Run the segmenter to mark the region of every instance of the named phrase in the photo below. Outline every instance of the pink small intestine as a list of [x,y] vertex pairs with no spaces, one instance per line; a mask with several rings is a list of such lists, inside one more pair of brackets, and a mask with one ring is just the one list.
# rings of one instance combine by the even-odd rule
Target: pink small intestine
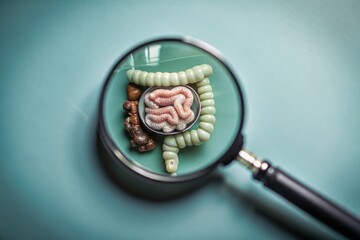
[[[155,121],[157,123],[159,123],[163,121],[167,121],[169,123],[173,125],[177,125],[179,122],[179,116],[174,107],[172,106],[169,106],[165,107],[155,109],[147,108],[146,107],[145,111],[151,120]],[[154,118],[152,120],[150,117],[150,116],[154,116]],[[159,120],[155,120],[155,116],[157,119]]]
[[145,95],[145,103],[147,106],[145,110],[146,114],[145,120],[148,126],[156,130],[161,130],[164,132],[171,132],[176,129],[180,131],[184,130],[189,123],[193,121],[195,117],[194,113],[191,109],[193,102],[194,98],[192,92],[188,88],[181,86],[174,88],[170,90],[164,89],[158,89],[152,92]]
[[156,103],[149,99],[151,98],[149,98],[150,96],[149,92],[148,94],[146,94],[144,99],[146,106],[148,106],[149,108],[156,109],[160,107],[156,104]]

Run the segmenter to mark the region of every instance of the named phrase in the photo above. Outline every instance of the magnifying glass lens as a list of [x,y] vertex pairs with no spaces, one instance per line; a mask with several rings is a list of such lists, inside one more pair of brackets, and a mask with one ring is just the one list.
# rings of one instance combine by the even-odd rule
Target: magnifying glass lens
[[[111,147],[119,159],[139,172],[151,173],[160,176],[170,176],[175,178],[181,176],[190,175],[216,165],[231,147],[236,139],[241,129],[243,117],[243,105],[238,83],[228,68],[207,45],[198,42],[194,43],[171,39],[165,40],[153,41],[135,48],[130,51],[117,63],[108,77],[103,97],[101,116],[103,120],[104,130],[108,140],[113,146]],[[213,129],[210,129],[209,139],[203,136],[199,136],[205,140],[200,143],[189,146],[185,140],[185,145],[178,146],[178,161],[175,171],[169,172],[166,167],[164,155],[167,134],[162,134],[147,131],[146,123],[141,121],[141,125],[145,133],[155,141],[157,147],[150,151],[140,152],[137,148],[131,147],[131,136],[124,126],[125,119],[129,116],[129,111],[123,110],[123,105],[129,98],[127,90],[129,83],[139,87],[142,93],[152,86],[168,89],[168,93],[174,88],[185,85],[193,89],[199,96],[195,96],[204,106],[199,105],[200,109],[200,116],[189,130],[175,130],[186,135],[186,131],[191,135],[191,131],[204,127],[204,123],[200,125],[201,119],[211,121],[206,117],[201,118],[202,115],[210,114],[214,115]],[[184,108],[184,103],[187,99],[186,92],[171,95],[180,96],[179,100],[174,100],[167,106],[158,106],[159,109],[167,108],[163,117],[169,121],[173,120],[172,109],[176,109],[176,103],[180,102],[180,107]],[[200,89],[200,77],[208,79],[209,87]],[[151,108],[143,103],[144,96],[139,104],[144,107],[136,110],[145,115],[144,108]],[[203,76],[194,76],[192,81],[190,70],[196,75],[196,70],[202,70]],[[148,118],[161,122],[157,117],[149,114]],[[213,97],[204,94],[205,90],[213,92]],[[216,111],[208,110],[212,108],[203,109],[207,106],[213,106]],[[178,144],[181,139],[173,135]],[[161,111],[149,109],[151,113]],[[146,78],[151,72],[154,76]],[[182,80],[181,72],[186,75]],[[156,80],[156,73],[160,76]],[[172,79],[171,74],[177,78]]]

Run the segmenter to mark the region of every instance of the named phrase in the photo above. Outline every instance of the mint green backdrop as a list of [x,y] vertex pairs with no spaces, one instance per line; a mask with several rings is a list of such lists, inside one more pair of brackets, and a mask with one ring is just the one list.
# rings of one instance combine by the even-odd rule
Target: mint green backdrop
[[269,159],[354,213],[360,216],[360,176],[357,172],[360,167],[360,80],[360,3],[356,1],[278,1],[85,1],[0,1],[0,8],[0,214],[0,239],[251,239],[340,238],[337,234],[318,223],[254,182],[247,171],[235,163],[220,169],[215,177],[205,186],[192,194],[171,201],[153,202],[131,196],[115,184],[103,169],[96,145],[96,131],[99,94],[107,73],[120,55],[139,42],[156,37],[174,35],[189,35],[210,43],[221,51],[241,79],[246,98],[247,116],[244,128],[247,148]]

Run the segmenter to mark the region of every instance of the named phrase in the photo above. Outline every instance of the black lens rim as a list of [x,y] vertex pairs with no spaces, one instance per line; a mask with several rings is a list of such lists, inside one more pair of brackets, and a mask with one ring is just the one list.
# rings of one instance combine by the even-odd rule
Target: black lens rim
[[[144,42],[132,48],[119,58],[108,73],[100,95],[98,118],[99,119],[98,126],[98,130],[100,138],[111,158],[123,167],[125,167],[141,177],[150,180],[163,183],[185,182],[197,179],[209,174],[219,165],[222,164],[226,165],[234,160],[237,154],[241,150],[243,143],[243,139],[242,130],[244,125],[245,115],[245,107],[244,96],[240,85],[239,78],[235,76],[234,72],[225,61],[220,51],[207,43],[190,37],[163,37]],[[225,154],[212,164],[203,169],[189,174],[177,176],[169,175],[162,175],[154,173],[142,168],[138,165],[127,159],[120,149],[116,145],[110,136],[105,126],[104,114],[104,108],[105,94],[113,73],[118,65],[126,59],[131,53],[151,44],[154,44],[165,41],[170,42],[179,42],[194,46],[203,50],[211,55],[224,65],[224,66],[234,80],[240,97],[242,112],[239,129],[235,138],[235,141],[225,153]]]

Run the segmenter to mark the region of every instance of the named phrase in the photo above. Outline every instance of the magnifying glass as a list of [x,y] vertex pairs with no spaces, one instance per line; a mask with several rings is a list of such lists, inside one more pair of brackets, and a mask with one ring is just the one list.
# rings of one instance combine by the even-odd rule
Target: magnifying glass
[[135,47],[118,60],[109,73],[101,93],[99,115],[99,136],[112,161],[112,167],[127,189],[142,196],[161,199],[176,196],[200,186],[208,181],[211,174],[219,165],[226,165],[234,161],[238,162],[252,171],[254,178],[316,218],[347,237],[355,238],[360,236],[360,220],[295,179],[269,162],[260,159],[252,153],[243,149],[243,138],[242,131],[245,113],[245,106],[240,84],[234,73],[225,62],[220,52],[208,44],[191,38],[165,38],[146,42]]

